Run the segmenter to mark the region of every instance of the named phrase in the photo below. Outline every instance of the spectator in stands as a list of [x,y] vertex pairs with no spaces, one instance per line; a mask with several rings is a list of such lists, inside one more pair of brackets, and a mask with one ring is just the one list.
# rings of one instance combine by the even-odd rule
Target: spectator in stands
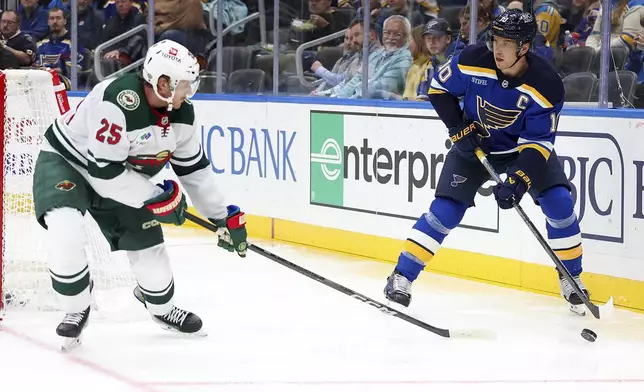
[[101,42],[104,21],[102,18],[101,14],[90,5],[91,0],[78,0],[78,38],[81,45],[87,49],[94,50]]
[[[222,16],[222,22],[223,30],[242,20],[248,16],[248,7],[246,3],[241,0],[227,0],[221,4],[223,4]],[[223,38],[223,46],[236,46],[236,43],[242,43],[245,39],[244,35],[245,29],[245,24],[234,26]],[[215,27],[217,23],[219,0],[202,0],[202,6],[204,10],[204,13],[208,19],[208,24],[211,18],[212,19]],[[210,12],[212,8],[212,14]]]
[[586,41],[592,32],[594,26],[598,16],[601,6],[599,2],[596,1],[589,5],[584,14],[584,16],[580,23],[576,26],[575,30],[570,32],[574,40],[570,43],[574,46],[577,45],[581,46],[585,46]]
[[414,9],[417,9],[422,15],[425,22],[426,23],[438,17],[439,9],[437,0],[415,0]]
[[[354,27],[352,31],[353,32],[352,41],[353,45],[361,52],[363,51],[364,31],[364,20],[355,20],[352,24]],[[369,44],[368,53],[372,53],[381,49],[381,44],[377,36],[375,24],[371,24],[369,27]],[[360,60],[362,60],[362,52],[360,55]]]
[[[132,0],[115,0],[117,13],[111,18],[106,23],[103,31],[102,42],[108,41],[138,26],[146,23],[146,20],[134,5]],[[116,68],[115,70],[119,69],[142,57],[145,45],[145,33],[140,33],[117,43],[108,48],[103,57],[104,60],[108,60],[104,65],[111,62]]]
[[[622,45],[626,47],[630,50],[636,49],[635,37],[644,32],[644,26],[641,25],[644,20],[644,3],[640,2],[625,0],[620,0],[613,9],[611,16],[611,46],[617,46]],[[596,19],[592,32],[586,41],[586,45],[598,50],[601,48],[601,10],[600,15]]]
[[383,8],[378,14],[376,20],[376,24],[378,32],[378,37],[382,42],[383,36],[383,29],[384,21],[394,15],[400,15],[406,17],[410,23],[412,27],[424,25],[424,19],[422,14],[417,10],[412,9],[409,5],[408,0],[389,0],[388,6]]
[[49,9],[56,8],[60,8],[66,14],[69,9],[70,4],[71,6],[71,0],[52,0],[47,4],[46,8]]
[[20,5],[18,9],[18,12],[20,16],[20,30],[25,34],[31,37],[34,43],[44,38],[48,33],[48,14],[45,8],[40,6],[37,0],[20,0]]
[[[141,32],[107,47],[102,54],[102,58],[100,62],[101,72],[104,76],[110,75],[142,57],[147,43],[145,32]],[[102,32],[101,43],[106,42],[146,22],[145,18],[134,6],[132,0],[115,0],[117,13],[106,22]],[[91,88],[100,81],[92,70],[89,80],[89,84]]]
[[452,42],[452,32],[448,22],[442,18],[435,21],[430,21],[426,26],[423,35],[425,45],[431,57],[430,64],[417,85],[416,100],[429,101],[428,94],[430,88],[430,84],[435,71],[451,56],[453,52],[457,53],[466,47],[464,42],[458,41]]
[[213,38],[204,21],[204,11],[200,0],[155,0],[155,32],[157,41],[168,39],[180,43],[190,50],[197,58],[203,70],[206,66],[206,45]]
[[[483,43],[487,41],[488,30],[491,26],[493,19],[492,15],[481,6],[480,6],[477,13],[477,32],[476,43]],[[460,39],[466,43],[469,43],[470,23],[470,7],[468,3],[459,13],[459,17],[461,28],[461,37]]]
[[630,53],[628,60],[623,69],[631,71],[638,75],[638,79],[635,92],[635,99],[632,103],[635,108],[642,109],[644,108],[644,69],[643,65],[644,55],[644,33],[638,33],[634,35],[633,39],[635,43],[634,48]]
[[537,25],[538,32],[544,36],[550,47],[556,50],[563,45],[563,31],[561,31],[561,26],[564,22],[564,21],[560,13],[560,9],[556,1],[557,0],[534,0],[534,14]]
[[[418,86],[421,80],[425,75],[428,69],[431,65],[431,60],[429,51],[424,41],[425,26],[418,26],[412,29],[409,46],[412,57],[412,64],[406,76],[405,88],[402,95],[394,93],[390,95],[389,99],[402,100],[415,100],[417,95]],[[434,28],[436,25],[443,22],[448,23],[442,19],[435,19],[427,23],[427,27],[430,29]]]
[[[303,43],[309,42],[323,37],[347,28],[351,22],[350,14],[342,12],[337,12],[335,8],[331,6],[331,0],[308,0],[309,8],[309,17],[308,21],[294,20],[291,26],[297,36],[296,41]],[[337,39],[324,43],[325,46],[338,46],[343,43],[341,39]],[[310,48],[314,51],[318,48]]]
[[[361,47],[360,43],[354,42],[353,37],[359,33],[357,30],[363,31],[361,24],[354,22],[346,31],[345,35],[344,46],[343,45],[344,52],[342,56],[334,65],[331,71],[327,70],[319,61],[315,61],[312,65],[311,70],[324,81],[316,88],[316,91],[322,91],[335,86],[347,78],[351,78],[357,71],[360,63],[358,55]],[[359,36],[362,37],[362,32]]]
[[[366,97],[388,99],[392,94],[402,94],[405,87],[405,77],[412,63],[412,58],[409,49],[409,44],[411,25],[406,17],[398,15],[393,15],[384,22],[383,37],[383,47],[369,55],[369,70]],[[358,98],[362,96],[362,81],[363,75],[360,70],[354,77],[341,83],[335,87],[320,94],[329,96]]]
[[563,32],[567,31],[574,32],[584,18],[592,0],[566,0],[558,2],[561,6],[560,11],[561,16],[564,20],[564,23],[560,26]]
[[[49,17],[48,21],[50,33],[48,37],[38,42],[36,57],[36,61],[39,66],[55,70],[61,77],[69,90],[69,84],[69,80],[71,76],[72,59],[71,54],[71,33],[66,29],[67,19],[62,10],[58,8],[53,8],[49,10]],[[78,44],[77,68],[82,69],[84,61],[84,49]]]
[[[107,0],[103,8],[103,19],[108,20],[113,17],[117,14],[117,6],[115,0]],[[147,0],[133,0],[133,9],[144,15],[147,10]]]
[[479,0],[479,2],[483,9],[491,15],[493,19],[500,15],[506,10],[503,6],[499,5],[498,0]]
[[34,62],[36,51],[36,45],[30,38],[20,31],[20,16],[16,11],[8,10],[1,14],[0,31],[2,39],[0,42],[0,48],[2,53],[0,57],[0,69],[15,68],[19,68],[23,66],[30,66]]
[[[376,22],[377,16],[381,9],[381,0],[369,0],[370,4],[369,5],[371,20],[372,23]],[[364,20],[363,13],[363,5],[366,0],[353,0],[354,7],[358,9],[357,10],[354,20]]]
[[510,9],[514,9],[523,10],[524,6],[523,7],[523,2],[518,0],[514,0],[509,2],[506,8],[509,10]]

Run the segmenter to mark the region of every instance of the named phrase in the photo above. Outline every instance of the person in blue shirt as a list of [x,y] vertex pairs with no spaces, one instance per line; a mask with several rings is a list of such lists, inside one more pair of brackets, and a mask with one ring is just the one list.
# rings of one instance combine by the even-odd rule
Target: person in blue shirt
[[[71,37],[70,33],[66,28],[67,19],[62,10],[58,8],[49,9],[49,23],[50,35],[37,43],[36,62],[39,66],[56,70],[58,74],[65,78],[66,86],[71,76],[72,59],[71,58]],[[77,59],[77,68],[82,69],[84,62],[84,49],[81,45],[77,45],[78,56]]]
[[36,42],[44,38],[48,33],[48,15],[47,10],[39,5],[37,0],[20,0],[20,5],[18,9],[18,12],[20,16],[20,30],[26,35],[30,36],[33,42]]
[[[520,10],[508,10],[494,20],[486,44],[469,46],[440,67],[434,75],[429,93],[431,104],[448,129],[453,144],[445,159],[433,201],[428,212],[421,216],[410,231],[393,273],[389,276],[384,292],[387,299],[407,307],[411,300],[411,285],[439,249],[446,236],[459,224],[468,208],[474,206],[474,198],[479,188],[491,177],[474,153],[479,148],[488,154],[488,159],[497,171],[507,173],[506,180],[492,189],[499,208],[510,209],[528,192],[545,215],[548,242],[581,289],[587,293],[580,279],[582,268],[582,248],[580,228],[570,191],[571,187],[554,150],[554,145],[559,117],[564,101],[564,86],[556,71],[542,58],[529,51],[537,31],[535,17]],[[584,305],[568,281],[559,275],[561,295],[568,302],[570,311],[585,316]],[[459,104],[459,98],[463,99],[463,109]]]
[[[105,4],[103,9],[104,15],[104,20],[106,21],[113,17],[117,15],[117,8],[115,0],[108,0]],[[143,15],[147,8],[147,1],[143,0],[133,0],[133,9]]]

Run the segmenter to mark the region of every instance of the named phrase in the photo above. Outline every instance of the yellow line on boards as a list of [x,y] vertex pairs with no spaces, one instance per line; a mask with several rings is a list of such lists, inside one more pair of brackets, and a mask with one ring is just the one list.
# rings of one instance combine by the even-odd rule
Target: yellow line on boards
[[[441,247],[426,268],[433,272],[544,294],[559,295],[559,285],[555,267],[484,254]],[[247,226],[250,237],[269,239],[304,245],[391,263],[396,262],[405,241],[275,218],[246,214]],[[591,293],[591,300],[603,303],[612,295],[616,306],[644,313],[644,282],[599,274],[584,272],[583,277],[585,284]],[[192,223],[187,221],[185,225],[197,227]],[[196,210],[192,207],[188,210],[196,214]]]

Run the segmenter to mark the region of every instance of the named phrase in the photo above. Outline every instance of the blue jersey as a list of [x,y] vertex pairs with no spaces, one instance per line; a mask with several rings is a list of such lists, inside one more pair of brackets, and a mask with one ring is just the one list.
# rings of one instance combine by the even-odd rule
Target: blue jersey
[[[103,9],[104,15],[104,20],[107,21],[111,18],[117,15],[115,0],[108,0],[105,4]],[[147,0],[133,0],[133,8],[143,14],[144,11],[147,7]]]
[[[527,53],[528,69],[520,77],[512,79],[505,77],[496,67],[493,53],[484,45],[474,45],[467,48],[440,67],[434,75],[429,92],[429,98],[441,118],[448,127],[454,127],[465,119],[476,121],[489,133],[488,146],[492,154],[507,153],[524,150],[528,148],[536,150],[547,160],[553,149],[559,116],[564,102],[564,89],[562,81],[551,65],[537,55]],[[456,98],[463,98],[463,110],[459,108]]]
[[[64,76],[69,77],[71,76],[68,71],[72,67],[71,52],[71,36],[69,30],[63,37],[56,37],[52,35],[38,42],[36,57],[36,61],[38,65],[54,69],[59,68]],[[77,50],[78,54],[77,59],[78,70],[82,69],[84,62],[84,57],[82,54],[84,50],[81,45],[77,45]]]

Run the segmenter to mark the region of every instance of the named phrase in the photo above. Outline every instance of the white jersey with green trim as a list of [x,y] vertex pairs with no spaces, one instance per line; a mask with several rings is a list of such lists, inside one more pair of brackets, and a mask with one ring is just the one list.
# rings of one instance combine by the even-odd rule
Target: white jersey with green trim
[[141,208],[146,201],[161,193],[161,188],[152,183],[149,179],[160,172],[169,162],[198,211],[207,218],[220,219],[227,215],[223,197],[216,183],[216,177],[202,148],[200,135],[196,127],[194,107],[190,101],[185,101],[180,108],[169,111],[151,108],[146,99],[143,80],[138,74],[127,74],[120,77],[106,80],[96,85],[76,107],[57,119],[46,132],[43,150],[60,154],[79,171],[98,194],[134,208]]

